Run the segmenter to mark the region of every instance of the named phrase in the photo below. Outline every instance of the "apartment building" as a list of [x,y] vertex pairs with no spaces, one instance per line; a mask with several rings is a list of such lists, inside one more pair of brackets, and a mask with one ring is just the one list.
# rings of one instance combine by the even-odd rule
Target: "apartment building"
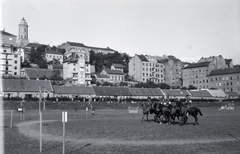
[[63,61],[63,54],[50,48],[46,48],[45,53],[45,57],[47,62],[53,61],[54,60],[58,60],[61,65]]
[[0,50],[0,75],[3,76],[18,76],[20,75],[21,59],[21,55],[17,50],[15,46],[16,44],[16,36],[5,31],[1,31],[1,35]]
[[157,83],[161,83],[165,82],[164,79],[164,65],[155,57],[151,56],[137,55],[137,54],[131,58],[129,62],[129,76],[130,76],[135,80],[141,82],[146,82],[151,81]]
[[208,88],[214,88],[223,90],[225,92],[238,92],[236,93],[240,94],[240,69],[239,67],[235,67],[233,68],[229,68],[213,70],[209,75],[209,83],[210,87]]
[[164,77],[165,83],[172,87],[180,87],[182,84],[181,76],[182,76],[181,72],[182,72],[181,70],[183,65],[181,60],[180,60],[173,56],[168,56],[163,59],[159,61],[164,64]]
[[65,53],[64,56],[65,57],[63,63],[63,79],[72,79],[72,84],[75,85],[80,85],[87,86],[91,84],[91,71],[90,60],[90,56],[88,51],[76,46],[72,46],[68,48],[67,48]]
[[199,62],[201,63],[197,63],[191,64],[183,68],[182,69],[182,75],[183,83],[183,87],[189,87],[189,85],[192,85],[199,89],[202,88],[209,88],[209,81],[208,77],[211,71],[215,69],[213,62]]

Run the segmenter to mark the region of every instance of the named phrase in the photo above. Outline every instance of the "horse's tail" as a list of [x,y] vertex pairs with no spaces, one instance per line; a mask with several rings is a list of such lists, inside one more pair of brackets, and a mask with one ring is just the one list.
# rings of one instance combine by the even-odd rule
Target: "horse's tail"
[[203,115],[200,109],[198,107],[198,111],[201,116],[203,116]]

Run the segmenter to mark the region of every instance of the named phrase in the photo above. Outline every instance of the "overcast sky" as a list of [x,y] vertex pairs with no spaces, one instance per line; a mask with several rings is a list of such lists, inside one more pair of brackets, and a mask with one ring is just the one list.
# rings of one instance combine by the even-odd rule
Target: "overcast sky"
[[18,25],[23,17],[27,21],[29,28],[29,38],[30,42],[38,42],[43,44],[56,45],[56,46],[68,41],[84,43],[85,45],[97,47],[109,47],[120,52],[125,52],[132,56],[136,54],[141,54],[156,55],[160,56],[165,55],[173,55],[183,61],[196,62],[202,57],[216,56],[221,55],[225,58],[232,58],[234,64],[240,64],[240,0],[1,0],[1,12],[1,29],[5,28],[6,31],[16,35],[18,34]]

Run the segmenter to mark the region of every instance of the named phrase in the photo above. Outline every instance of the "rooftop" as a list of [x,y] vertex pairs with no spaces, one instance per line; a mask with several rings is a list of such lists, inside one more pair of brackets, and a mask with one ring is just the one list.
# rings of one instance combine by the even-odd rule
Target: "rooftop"
[[72,42],[67,42],[68,44],[72,46],[83,47],[92,49],[101,50],[114,51],[114,52],[117,50],[114,50],[108,47],[106,48],[97,47],[87,46],[82,43]]
[[208,67],[208,65],[212,62],[200,62],[202,63],[198,63],[190,64],[187,66],[181,69],[197,68],[202,67]]
[[0,31],[1,33],[1,35],[10,36],[17,37],[17,36],[9,33],[4,30],[2,31]]
[[122,71],[118,70],[104,69],[105,70],[107,74],[114,74],[121,75],[125,75]]
[[229,74],[233,74],[240,73],[240,68],[236,67],[232,68],[228,68],[222,69],[213,70],[209,75],[209,76],[220,75]]
[[39,91],[39,87],[48,91],[48,92],[52,92],[53,90],[50,81],[40,80],[36,80],[18,79],[2,79],[3,88],[3,92],[37,92]]

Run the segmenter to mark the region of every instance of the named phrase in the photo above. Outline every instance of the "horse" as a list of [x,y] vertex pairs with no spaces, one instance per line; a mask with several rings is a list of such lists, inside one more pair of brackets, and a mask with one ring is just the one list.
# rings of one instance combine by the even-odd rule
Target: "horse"
[[[159,120],[159,121],[161,125],[164,117],[165,119],[167,124],[168,122],[169,124],[170,118],[170,107],[166,105],[162,104],[157,104],[157,109],[155,109],[159,112],[157,112],[157,116]],[[160,117],[163,116],[162,118]]]
[[199,124],[198,121],[198,116],[197,118],[198,112],[201,116],[204,114],[202,114],[200,109],[196,107],[192,107],[192,106],[188,108],[185,104],[184,106],[180,101],[178,104],[177,102],[177,108],[179,108],[179,109],[178,113],[180,117],[179,124],[182,125],[186,123],[187,123],[188,119],[189,114],[190,115],[194,117],[195,121],[194,125]]
[[179,119],[180,113],[179,115],[180,108],[179,108],[175,105],[171,106],[170,107],[170,120],[172,120],[172,124],[175,124],[175,118],[177,117],[179,121]]

